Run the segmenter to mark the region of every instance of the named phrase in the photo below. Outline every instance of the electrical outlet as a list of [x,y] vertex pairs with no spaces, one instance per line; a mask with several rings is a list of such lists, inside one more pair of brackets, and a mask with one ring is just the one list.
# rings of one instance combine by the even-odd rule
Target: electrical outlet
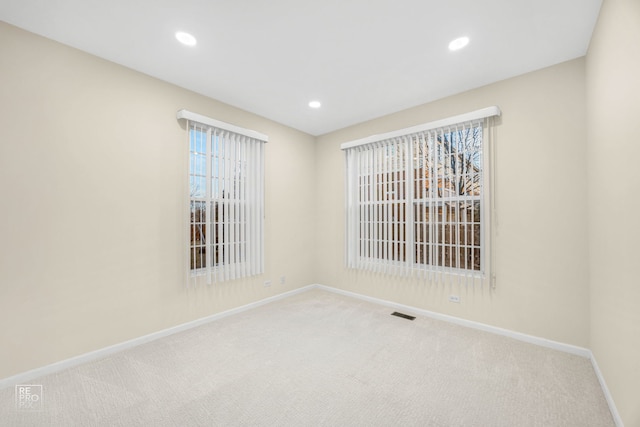
[[268,281],[264,281],[264,287],[270,287],[271,285],[271,280],[266,280]]
[[280,277],[280,284],[285,284],[286,280],[286,275],[285,277],[284,275]]
[[450,295],[448,299],[449,299],[450,302],[455,303],[460,303],[460,297],[457,295]]

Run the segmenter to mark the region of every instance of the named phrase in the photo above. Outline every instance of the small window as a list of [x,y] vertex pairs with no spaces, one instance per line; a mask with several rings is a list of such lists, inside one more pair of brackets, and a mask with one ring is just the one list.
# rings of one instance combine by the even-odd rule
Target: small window
[[188,127],[189,135],[189,241],[188,252],[190,277],[205,277],[207,282],[231,280],[262,273],[264,269],[263,238],[264,198],[264,140],[225,129],[217,121],[215,126],[190,120]]

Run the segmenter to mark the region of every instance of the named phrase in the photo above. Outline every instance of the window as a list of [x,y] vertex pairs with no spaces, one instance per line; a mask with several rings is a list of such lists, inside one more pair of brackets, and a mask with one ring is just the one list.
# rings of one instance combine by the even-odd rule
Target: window
[[263,240],[264,192],[264,143],[268,140],[266,136],[181,110],[178,117],[188,119],[189,147],[189,230],[188,259],[190,278],[205,277],[208,284],[214,281],[231,280],[262,273],[264,269]]
[[407,275],[416,272],[433,277],[451,276],[482,277],[488,269],[487,232],[488,200],[486,141],[487,118],[500,113],[496,106],[443,121],[343,144],[346,155],[347,180],[346,185],[347,221],[346,254],[347,267]]

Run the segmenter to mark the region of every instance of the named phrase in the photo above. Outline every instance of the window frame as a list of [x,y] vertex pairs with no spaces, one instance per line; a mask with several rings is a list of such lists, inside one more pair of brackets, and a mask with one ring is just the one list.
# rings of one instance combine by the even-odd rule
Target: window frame
[[[482,280],[491,275],[493,258],[490,233],[492,216],[491,201],[491,167],[489,154],[491,141],[490,118],[500,115],[499,107],[491,107],[469,113],[380,135],[376,135],[342,144],[341,148],[345,151],[345,200],[346,212],[345,263],[348,268],[403,275],[415,275],[437,279],[455,276]],[[482,168],[479,172],[478,195],[433,198],[427,197],[416,178],[429,166],[420,166],[416,159],[417,135],[429,135],[431,131],[439,131],[438,135],[462,128],[480,128],[482,150],[479,158]],[[392,228],[402,224],[403,230],[394,229],[394,234],[384,230],[389,224],[378,225],[378,220],[392,217],[389,213],[389,198],[379,198],[372,202],[365,199],[352,186],[361,184],[367,173],[357,177],[353,170],[362,165],[362,159],[349,158],[358,151],[371,150],[370,156],[379,155],[380,149],[389,151],[389,147],[398,146],[398,141],[404,146],[405,156],[394,171],[383,170],[382,174],[395,174],[403,177],[402,185],[391,185],[394,191],[400,189],[406,193],[400,201],[404,207],[403,218],[393,217]],[[471,231],[471,240],[467,233],[462,244],[460,234],[456,234],[455,242],[427,240],[426,245],[423,236],[425,228],[419,228],[418,206],[428,204],[432,208],[434,203],[444,206],[448,203],[472,203],[471,207],[464,208],[476,212],[475,205],[479,202],[479,225],[480,241],[477,250],[475,245],[476,227],[477,222],[464,220],[458,215],[452,224],[438,223],[459,233],[464,224],[464,233]],[[393,250],[394,256],[389,256],[389,247],[383,257],[371,252],[371,245],[367,248],[363,238],[368,219],[366,215],[373,216],[374,228],[367,233],[380,231],[383,236],[401,237],[400,243],[404,248],[400,256],[396,245]],[[421,252],[428,246],[430,255],[435,248],[459,251],[454,258],[465,259],[464,265],[443,261],[441,266],[429,255],[427,264],[424,255],[420,258]],[[361,206],[366,203],[382,205],[373,212],[363,214]],[[479,252],[479,267],[475,268],[474,250]],[[471,254],[471,269],[467,261],[467,252],[470,248]],[[389,182],[383,179],[376,183],[387,187]],[[375,168],[377,160],[369,161],[369,167]],[[369,173],[369,179],[376,181],[376,175]],[[432,223],[427,220],[428,228],[432,230]],[[376,240],[373,250],[381,244]]]
[[[187,230],[185,258],[188,283],[196,284],[205,278],[207,283],[238,279],[264,273],[264,167],[265,147],[268,137],[255,131],[248,130],[181,109],[177,115],[179,120],[184,118],[188,137],[187,188]],[[199,232],[205,243],[195,244],[195,234]],[[204,207],[200,210],[194,209],[197,204]]]

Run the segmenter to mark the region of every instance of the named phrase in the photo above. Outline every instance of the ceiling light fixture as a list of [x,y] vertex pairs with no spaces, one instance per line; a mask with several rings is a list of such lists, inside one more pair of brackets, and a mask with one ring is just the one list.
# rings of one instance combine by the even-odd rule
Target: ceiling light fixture
[[460,37],[450,42],[448,47],[451,51],[455,51],[461,49],[466,46],[469,42],[469,38],[467,37]]
[[308,105],[309,105],[310,109],[311,108],[317,109],[321,107],[321,103],[319,101],[315,100],[314,101],[310,101]]
[[185,45],[190,46],[195,46],[197,42],[196,38],[192,35],[188,33],[179,31],[175,33],[175,36],[178,41]]

